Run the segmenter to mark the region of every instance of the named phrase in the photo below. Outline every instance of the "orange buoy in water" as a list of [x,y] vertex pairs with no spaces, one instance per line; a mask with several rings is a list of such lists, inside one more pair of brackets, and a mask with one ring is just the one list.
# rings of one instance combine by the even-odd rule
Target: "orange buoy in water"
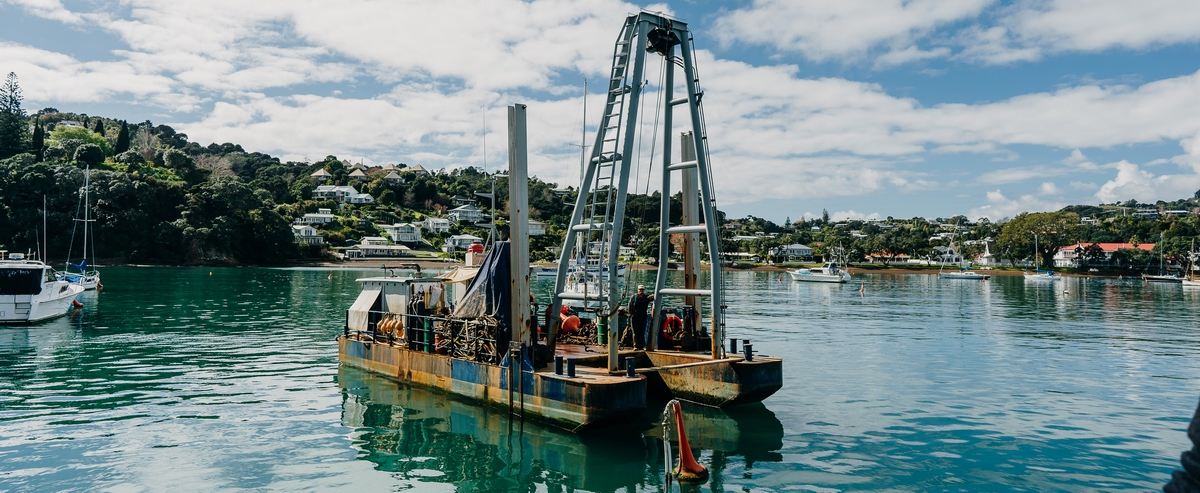
[[72,300],[72,305],[77,308],[79,308],[83,306],[83,305],[80,301],[76,299],[77,300]]
[[679,481],[683,483],[702,483],[708,479],[709,473],[706,468],[695,461],[688,443],[684,427],[682,412],[680,404],[676,399],[668,403],[673,407],[679,439],[680,455],[680,463],[672,472]]

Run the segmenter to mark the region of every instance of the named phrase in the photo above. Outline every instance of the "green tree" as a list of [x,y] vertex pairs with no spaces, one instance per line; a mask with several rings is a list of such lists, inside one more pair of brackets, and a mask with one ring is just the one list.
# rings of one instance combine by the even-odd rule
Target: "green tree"
[[73,157],[74,161],[82,162],[91,165],[95,165],[104,161],[104,154],[100,147],[94,144],[88,144],[84,144],[78,147]]
[[36,161],[39,162],[43,161],[45,145],[44,133],[44,129],[41,125],[39,120],[35,122],[35,127],[32,136],[31,145],[31,149],[36,157]]
[[96,118],[94,126],[92,131],[102,136],[106,136],[106,130],[102,119]]
[[125,121],[122,121],[120,129],[118,133],[115,145],[113,150],[114,155],[123,153],[129,150],[130,144],[130,137],[128,125]]
[[[106,139],[100,135],[78,126],[71,126],[57,125],[50,134],[49,144],[53,146],[61,146],[68,150],[68,156],[73,157],[75,149],[83,143],[87,143],[94,144],[101,148],[105,156],[111,156],[113,149]],[[66,143],[67,140],[75,140],[80,141],[80,144]]]
[[[1022,251],[1035,253],[1039,266],[1052,265],[1054,255],[1059,248],[1075,242],[1076,232],[1079,222],[1078,215],[1074,213],[1054,212],[1044,213],[1023,213],[1002,226],[999,242],[1004,245],[1001,249],[1010,255]],[[1036,236],[1036,252],[1033,247],[1035,234]]]
[[0,160],[26,151],[28,145],[28,128],[25,114],[21,106],[23,98],[16,74],[10,71],[0,91]]

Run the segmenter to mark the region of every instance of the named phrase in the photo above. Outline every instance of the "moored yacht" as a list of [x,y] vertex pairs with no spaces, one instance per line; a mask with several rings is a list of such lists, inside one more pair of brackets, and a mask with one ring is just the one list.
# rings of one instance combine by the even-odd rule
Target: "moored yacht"
[[794,271],[788,271],[794,281],[809,282],[838,283],[846,283],[851,279],[851,275],[848,271],[840,269],[837,262],[826,262],[819,268],[801,268]]
[[66,314],[70,308],[75,297],[85,289],[80,285],[57,279],[52,269],[41,261],[28,259],[23,254],[15,253],[4,256],[6,252],[0,251],[0,312],[0,324],[10,324],[31,323],[55,318]]

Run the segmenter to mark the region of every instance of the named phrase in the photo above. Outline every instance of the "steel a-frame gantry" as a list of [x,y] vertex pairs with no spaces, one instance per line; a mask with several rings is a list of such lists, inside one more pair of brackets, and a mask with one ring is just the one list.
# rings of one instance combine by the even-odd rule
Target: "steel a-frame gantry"
[[[714,206],[712,180],[699,89],[691,34],[686,23],[646,11],[628,16],[614,48],[607,99],[560,255],[551,313],[549,341],[552,351],[561,323],[559,312],[565,298],[600,303],[600,316],[607,317],[609,370],[618,369],[617,349],[621,334],[616,314],[624,301],[618,294],[618,260],[631,170],[639,105],[643,95],[643,84],[647,52],[665,57],[661,100],[664,115],[661,133],[650,138],[661,139],[662,158],[661,175],[662,194],[658,270],[656,279],[653,323],[647,343],[654,349],[664,296],[682,296],[700,313],[697,297],[711,297],[710,312],[713,359],[722,357],[724,318],[722,301],[718,227]],[[676,233],[684,236],[685,288],[665,288],[670,239]],[[567,292],[565,280],[574,260],[585,266],[599,265],[598,293]],[[678,170],[684,203],[684,217],[681,225],[669,225],[672,176]],[[698,285],[699,235],[704,235],[710,260],[710,286],[704,290]],[[679,162],[672,162],[673,112],[683,106],[685,121]],[[675,68],[683,68],[684,95],[675,98]]]

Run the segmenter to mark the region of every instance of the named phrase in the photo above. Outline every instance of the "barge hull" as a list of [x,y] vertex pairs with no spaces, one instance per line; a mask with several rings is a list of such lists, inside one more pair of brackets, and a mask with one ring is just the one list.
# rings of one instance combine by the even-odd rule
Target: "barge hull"
[[440,390],[489,405],[514,408],[525,416],[573,431],[630,420],[640,415],[645,408],[646,378],[616,376],[582,367],[575,379],[549,372],[521,372],[522,382],[510,393],[510,367],[493,365],[412,350],[406,347],[377,342],[363,341],[342,336],[338,338],[340,363],[404,382]]

